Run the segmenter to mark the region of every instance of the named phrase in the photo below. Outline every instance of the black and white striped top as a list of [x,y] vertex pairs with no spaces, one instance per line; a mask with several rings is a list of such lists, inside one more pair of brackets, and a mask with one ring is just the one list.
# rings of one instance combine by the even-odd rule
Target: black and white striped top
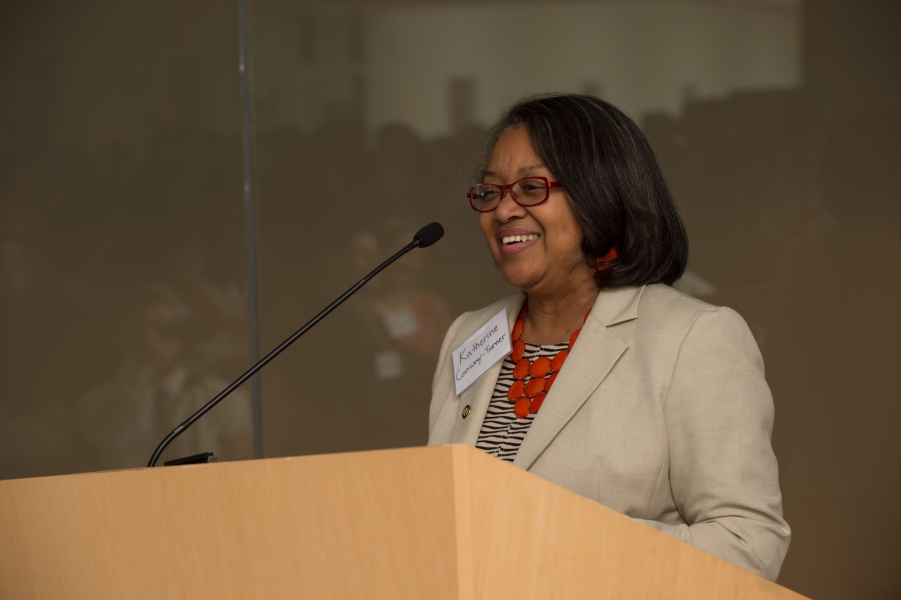
[[[513,462],[536,414],[530,414],[524,419],[518,418],[513,411],[514,405],[507,397],[508,388],[514,383],[513,375],[514,364],[509,355],[504,361],[476,444],[477,448],[508,462]],[[526,343],[523,357],[533,361],[542,356],[552,358],[560,352],[567,349],[568,343],[543,346],[538,346]],[[532,378],[527,375],[526,383]]]

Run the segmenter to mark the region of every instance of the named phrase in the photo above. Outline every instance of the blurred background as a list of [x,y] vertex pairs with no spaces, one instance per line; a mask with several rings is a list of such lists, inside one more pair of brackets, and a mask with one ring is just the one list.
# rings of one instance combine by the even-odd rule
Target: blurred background
[[[406,256],[270,365],[261,378],[261,427],[255,432],[250,386],[242,387],[172,445],[163,460],[210,450],[222,460],[251,459],[256,438],[265,457],[421,445],[426,442],[430,380],[444,332],[455,315],[486,304],[509,292],[491,262],[466,199],[490,123],[506,105],[531,92],[572,91],[596,94],[626,110],[647,133],[683,213],[693,250],[681,290],[711,303],[733,307],[746,318],[763,351],[777,410],[774,438],[787,518],[795,534],[779,582],[813,598],[900,598],[901,394],[895,380],[901,353],[901,196],[897,174],[901,163],[901,3],[891,0],[611,0],[560,2],[505,0],[248,1],[249,21],[239,19],[239,5],[201,0],[37,2],[4,4],[0,20],[0,479],[144,466],[158,440],[250,365],[254,338],[266,353],[430,221],[443,222],[448,235],[433,248]],[[250,104],[241,104],[239,27],[249,28]],[[255,256],[248,254],[244,150],[250,162]],[[249,145],[242,146],[245,107],[252,118]]]

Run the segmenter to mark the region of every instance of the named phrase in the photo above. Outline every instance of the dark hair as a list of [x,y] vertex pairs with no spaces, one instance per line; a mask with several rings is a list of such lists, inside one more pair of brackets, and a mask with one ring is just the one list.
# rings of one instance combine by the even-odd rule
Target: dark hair
[[613,105],[592,96],[572,94],[544,94],[525,98],[507,110],[490,131],[487,148],[489,152],[503,132],[512,127],[525,126],[536,153],[563,186],[582,229],[584,240],[581,248],[591,264],[615,247],[618,255],[608,269],[598,272],[595,279],[601,288],[611,288],[659,283],[670,285],[683,275],[688,259],[688,239],[676,206],[647,140],[633,121]]

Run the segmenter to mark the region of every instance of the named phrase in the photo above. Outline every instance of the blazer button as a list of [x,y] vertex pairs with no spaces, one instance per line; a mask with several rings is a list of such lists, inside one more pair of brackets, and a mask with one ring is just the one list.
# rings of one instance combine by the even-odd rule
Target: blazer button
[[469,405],[468,405],[466,406],[465,406],[462,412],[462,416],[464,419],[468,417],[471,413],[471,409]]

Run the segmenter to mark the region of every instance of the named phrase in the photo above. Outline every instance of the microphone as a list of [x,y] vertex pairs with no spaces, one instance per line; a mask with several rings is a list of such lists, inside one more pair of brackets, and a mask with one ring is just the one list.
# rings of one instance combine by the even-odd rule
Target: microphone
[[439,223],[433,222],[421,228],[414,236],[411,242],[373,270],[263,358],[211,400],[166,436],[153,453],[147,466],[154,467],[162,453],[169,444],[226,397],[288,347],[362,287],[377,274],[408,252],[416,248],[425,248],[439,241],[444,236],[444,229]]
[[418,247],[423,248],[429,247],[441,239],[444,234],[444,230],[440,223],[434,222],[421,228],[414,236],[414,244],[417,240],[419,242]]

